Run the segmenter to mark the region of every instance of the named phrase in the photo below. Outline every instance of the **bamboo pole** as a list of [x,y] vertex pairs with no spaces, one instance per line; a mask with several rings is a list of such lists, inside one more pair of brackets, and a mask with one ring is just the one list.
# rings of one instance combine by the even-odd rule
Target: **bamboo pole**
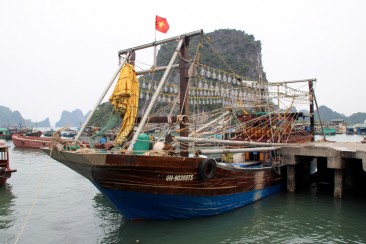
[[178,36],[173,37],[159,41],[157,41],[150,43],[142,45],[127,49],[118,51],[118,55],[121,55],[130,52],[147,48],[151,47],[156,46],[174,41],[182,39],[183,36],[188,37],[194,36],[198,35],[203,34],[203,29],[188,33]]
[[167,79],[173,65],[177,57],[179,51],[183,43],[184,39],[182,37],[178,43],[177,47],[172,57],[164,74],[156,90],[142,119],[140,122],[138,127],[136,131],[133,136],[132,140],[131,140],[128,148],[127,151],[131,153],[136,142],[138,137],[146,123],[149,116],[154,106],[157,99],[158,95],[164,84]]
[[314,78],[310,78],[312,79],[297,80],[287,81],[273,82],[269,82],[265,84],[272,85],[280,85],[285,84],[296,83],[307,82],[311,81],[315,81],[318,79]]
[[188,142],[201,143],[205,143],[227,145],[246,146],[290,146],[294,145],[299,146],[299,143],[276,143],[256,142],[241,141],[233,140],[220,140],[212,138],[204,138],[184,137],[176,136],[173,138],[179,142]]
[[195,154],[197,155],[206,154],[217,154],[234,153],[253,152],[272,151],[280,149],[280,147],[258,147],[254,148],[249,148],[231,149],[203,149],[197,150]]
[[126,56],[124,60],[118,67],[116,71],[108,84],[102,94],[93,108],[91,112],[76,136],[74,142],[78,141],[82,133],[85,129],[91,118],[101,102],[110,88],[111,86],[114,82],[117,76],[122,68],[126,63],[131,53],[129,51]]
[[[147,74],[154,72],[165,70],[167,69],[167,66],[156,67],[154,66],[155,67],[150,69],[144,70],[136,71],[136,75],[140,75]],[[177,68],[180,66],[177,64],[175,64],[171,67],[173,68]]]

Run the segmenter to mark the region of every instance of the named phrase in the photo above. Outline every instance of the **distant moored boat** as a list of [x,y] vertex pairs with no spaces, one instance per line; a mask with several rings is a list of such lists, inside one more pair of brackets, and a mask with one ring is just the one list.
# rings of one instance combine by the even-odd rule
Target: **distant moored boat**
[[9,154],[8,150],[9,146],[6,145],[4,141],[0,141],[0,186],[5,184],[8,178],[10,178],[12,173],[17,171],[11,169],[9,163]]
[[19,134],[16,134],[12,135],[12,140],[15,147],[24,148],[36,148],[47,147],[51,145],[52,141],[51,137],[46,137],[32,136],[28,136]]
[[4,140],[10,140],[11,138],[11,133],[9,129],[5,128],[0,128],[0,141],[1,139]]

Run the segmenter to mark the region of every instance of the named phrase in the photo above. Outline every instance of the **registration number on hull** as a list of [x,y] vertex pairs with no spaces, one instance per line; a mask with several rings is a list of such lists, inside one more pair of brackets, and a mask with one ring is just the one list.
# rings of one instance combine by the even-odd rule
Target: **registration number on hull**
[[166,177],[166,181],[192,181],[193,179],[193,175],[167,175]]

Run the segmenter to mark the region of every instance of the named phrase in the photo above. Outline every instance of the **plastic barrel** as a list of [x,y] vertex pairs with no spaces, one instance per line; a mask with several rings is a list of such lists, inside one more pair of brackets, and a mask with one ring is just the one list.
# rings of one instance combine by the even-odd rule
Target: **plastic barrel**
[[137,139],[133,149],[134,154],[142,154],[147,151],[150,150],[150,138],[148,134],[140,134]]

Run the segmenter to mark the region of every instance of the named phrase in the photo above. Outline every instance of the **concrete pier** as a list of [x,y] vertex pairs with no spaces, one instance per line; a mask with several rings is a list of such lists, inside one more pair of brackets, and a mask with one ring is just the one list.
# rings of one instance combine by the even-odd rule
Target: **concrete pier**
[[[358,185],[353,182],[362,182],[366,175],[366,144],[358,143],[326,142],[311,142],[307,143],[291,145],[282,147],[281,150],[283,161],[283,163],[287,165],[287,188],[289,192],[293,192],[296,190],[296,186],[300,181],[303,183],[309,181],[311,165],[312,162],[316,162],[317,166],[318,174],[326,180],[333,176],[334,194],[334,198],[342,198],[344,194],[344,190],[345,186],[354,187]],[[351,173],[345,174],[346,171]]]

